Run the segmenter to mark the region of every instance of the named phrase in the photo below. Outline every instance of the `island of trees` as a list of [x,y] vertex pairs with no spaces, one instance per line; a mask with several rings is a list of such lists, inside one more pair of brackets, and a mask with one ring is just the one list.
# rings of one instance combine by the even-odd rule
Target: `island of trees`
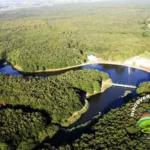
[[[87,97],[81,95],[87,92],[91,94],[95,91],[101,91],[102,81],[106,80],[109,78],[108,74],[94,70],[79,70],[77,71],[70,71],[66,73],[56,76],[52,76],[48,78],[35,77],[29,77],[17,76],[17,77],[4,74],[0,75],[0,131],[0,141],[7,146],[14,148],[14,149],[24,145],[28,145],[28,143],[31,147],[41,142],[48,136],[51,137],[59,130],[60,126],[68,126],[73,121],[68,119],[77,111],[82,110],[83,105],[85,105],[85,98]],[[80,113],[84,113],[88,107],[88,103],[86,100],[86,108]]]

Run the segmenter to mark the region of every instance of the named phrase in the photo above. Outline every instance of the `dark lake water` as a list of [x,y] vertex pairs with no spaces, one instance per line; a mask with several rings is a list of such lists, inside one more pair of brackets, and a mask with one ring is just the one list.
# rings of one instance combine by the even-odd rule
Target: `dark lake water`
[[[107,113],[110,109],[118,107],[120,107],[126,102],[121,98],[126,90],[130,90],[132,93],[133,97],[137,97],[136,96],[135,90],[116,87],[111,87],[101,94],[98,94],[93,96],[89,98],[89,108],[87,112],[81,116],[81,118],[75,123],[70,126],[70,127],[79,125],[88,121],[95,116],[99,114],[99,112],[102,112],[102,114]],[[112,79],[113,82],[116,83],[125,84],[134,85],[138,86],[141,83],[145,81],[150,81],[150,74],[144,71],[138,70],[139,69],[134,69],[129,67],[112,65],[102,65],[99,64],[95,65],[89,65],[81,67],[78,67],[72,70],[87,69],[96,69],[100,71],[103,71],[109,74]],[[16,70],[13,69],[11,65],[0,65],[0,73],[6,73],[8,74],[17,76],[22,74]],[[51,73],[41,73],[25,74],[27,75],[40,76],[47,77],[55,74],[55,75],[66,72],[67,71],[71,69],[69,69],[64,71],[59,71]]]
[[16,76],[21,75],[18,71],[13,69],[11,65],[6,65],[8,66],[4,66],[0,68],[0,73],[6,73],[11,75],[15,75]]

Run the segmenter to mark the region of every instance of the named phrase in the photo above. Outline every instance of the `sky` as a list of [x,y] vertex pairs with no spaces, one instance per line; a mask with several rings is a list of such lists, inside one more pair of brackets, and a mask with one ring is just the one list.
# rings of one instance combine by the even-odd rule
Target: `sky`
[[94,2],[103,1],[107,2],[111,1],[120,2],[128,2],[133,1],[138,3],[139,2],[146,2],[144,1],[148,2],[149,1],[150,3],[150,0],[0,0],[0,6],[4,6],[8,5],[6,6],[12,6],[10,7],[15,6],[13,7],[18,6],[24,6],[37,5],[52,4],[50,5],[55,4],[66,3],[81,2]]
[[106,1],[110,1],[108,0],[0,0],[0,6],[9,6],[13,7],[18,6],[24,6],[37,5],[52,4],[50,5],[55,4],[67,3],[82,2],[91,2]]
[[60,3],[75,2],[86,2],[101,1],[108,1],[106,0],[0,0],[0,3],[6,3],[4,4],[17,2],[22,3],[40,3],[38,2],[43,3],[47,2],[52,3]]

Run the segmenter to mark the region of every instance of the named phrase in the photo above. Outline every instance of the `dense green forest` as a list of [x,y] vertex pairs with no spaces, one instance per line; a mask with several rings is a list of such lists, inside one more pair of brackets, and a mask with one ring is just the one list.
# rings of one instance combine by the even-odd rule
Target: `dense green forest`
[[[80,95],[76,93],[73,88],[69,87],[66,83],[56,81],[58,80],[54,78],[53,79],[49,78],[42,79],[34,78],[30,78],[27,80],[21,78],[23,77],[15,77],[11,76],[1,75],[0,78],[1,88],[0,86],[1,91],[0,100],[1,98],[1,103],[7,104],[18,105],[29,106],[32,108],[46,111],[47,113],[51,115],[52,119],[52,122],[57,122],[61,123],[64,119],[65,120],[75,111],[82,108],[82,105],[79,99],[80,99]],[[64,109],[66,110],[68,111],[64,111]]]
[[141,83],[137,89],[137,93],[140,94],[141,94],[144,93],[142,94],[149,93],[150,91],[150,82],[144,82],[142,83]]
[[149,106],[150,100],[148,100],[143,103],[136,109],[137,113],[136,117],[131,118],[130,114],[132,107],[134,103],[130,102],[121,108],[116,109],[112,110],[107,114],[103,116],[103,118],[98,121],[98,123],[91,128],[91,133],[89,134],[84,134],[70,145],[62,146],[57,149],[63,150],[68,149],[81,149],[88,150],[92,149],[99,150],[115,150],[113,149],[121,150],[125,150],[129,149],[136,150],[149,150],[150,148],[150,144],[149,139],[147,139],[145,135],[137,128],[136,129],[136,124],[139,118],[138,113],[138,112],[141,113],[149,109]]
[[47,136],[52,137],[58,130],[60,125],[69,123],[67,119],[72,116],[75,111],[81,110],[84,104],[84,100],[81,96],[81,91],[89,92],[93,93],[96,89],[95,90],[95,83],[99,88],[99,92],[101,89],[102,80],[105,80],[109,78],[108,74],[94,70],[80,70],[76,71],[70,71],[66,73],[56,76],[52,76],[47,78],[35,77],[28,77],[24,78],[21,76],[17,76],[17,77],[4,74],[0,74],[0,122],[0,140],[2,145],[8,143],[12,143],[9,146],[15,147],[21,144],[24,147],[28,145],[28,143],[32,143],[31,145],[35,146],[36,143],[42,142]]
[[[90,93],[90,94],[94,93],[95,84],[99,86],[99,92],[101,87],[102,77],[105,81],[109,76],[106,73],[100,72],[96,70],[80,70],[78,71],[71,71],[64,74],[47,78],[35,78],[29,77],[28,79],[24,79],[20,76],[21,77],[17,77],[6,75],[1,75],[0,77],[1,93],[0,97],[2,105],[3,104],[20,105],[29,106],[32,108],[36,109],[43,110],[49,114],[50,114],[52,118],[52,122],[55,122],[60,123],[66,120],[74,111],[79,110],[83,107],[82,102],[79,100],[81,95],[77,94],[81,92],[77,90],[82,90]],[[66,110],[68,111],[63,111]]]
[[99,72],[98,70],[90,71],[92,70],[79,70],[77,71],[71,71],[67,72],[62,75],[59,75],[58,74],[57,79],[63,81],[64,83],[68,83],[70,85],[74,87],[82,90],[87,92],[89,94],[93,94],[96,90],[96,92],[100,92],[101,91],[101,87],[102,81],[104,81],[108,79],[109,79],[109,75],[103,72]]
[[[140,129],[136,127],[136,125],[139,119],[141,114],[146,111],[150,108],[150,99],[147,99],[136,108],[135,116],[131,118],[131,111],[135,103],[138,98],[134,99],[123,106],[124,107],[113,109],[106,114],[101,118],[98,121],[95,125],[90,128],[88,133],[86,134],[82,134],[82,136],[71,143],[69,144],[65,144],[58,147],[57,146],[53,146],[49,143],[43,143],[43,150],[57,149],[58,150],[69,150],[76,149],[82,150],[80,149],[87,150],[115,150],[113,149],[120,150],[149,150],[150,148],[150,144],[149,139],[150,141],[148,134],[144,134]],[[150,86],[148,86],[150,82],[145,82],[144,85],[145,89],[144,91],[142,90],[142,92],[150,93]],[[143,84],[138,88],[138,91],[141,87],[142,88]]]
[[[14,67],[25,72],[44,71],[48,69],[62,68],[80,64],[87,62],[86,54],[95,54],[99,59],[114,61],[124,61],[131,57],[140,55],[150,59],[150,2],[137,4],[133,3],[122,3],[108,2],[110,3],[71,4],[30,8],[20,9],[9,11],[0,11],[0,60],[6,60],[11,63]],[[139,130],[136,126],[140,114],[150,108],[150,99],[146,100],[137,107],[134,118],[130,116],[133,106],[137,99],[134,99],[120,108],[110,110],[107,114],[103,115],[93,126],[90,126],[88,131],[84,133],[79,137],[69,143],[63,143],[60,145],[53,145],[50,140],[63,128],[65,131],[65,126],[69,126],[72,122],[70,123],[68,118],[72,117],[74,113],[80,111],[87,102],[83,97],[82,93],[94,94],[96,92],[100,92],[102,87],[102,82],[109,79],[109,75],[105,73],[94,70],[80,70],[76,71],[69,71],[62,74],[44,78],[38,77],[13,76],[5,74],[0,74],[0,150],[33,150],[31,149],[40,150],[91,150],[95,149],[100,150],[150,150],[150,142],[146,135]],[[140,96],[150,93],[150,82],[145,82],[138,87],[136,92]],[[124,102],[132,98],[132,92],[126,91],[124,95]],[[70,129],[70,134],[72,134],[72,129]]]
[[0,141],[5,143],[10,143],[10,147],[14,145],[17,145],[22,142],[23,145],[23,141],[27,141],[31,143],[36,141],[38,140],[37,138],[40,132],[46,128],[46,119],[41,113],[37,112],[26,112],[21,109],[18,109],[4,108],[0,110]]
[[146,51],[150,53],[150,8],[148,4],[139,4],[122,3],[118,4],[114,3],[89,3],[91,4],[58,5],[59,6],[47,7],[32,8],[10,11],[0,12],[0,58],[5,58],[18,68],[29,72],[48,69],[59,68],[80,64],[86,61],[86,53],[92,53],[105,60],[116,60],[123,61],[128,58],[134,56],[139,55]]

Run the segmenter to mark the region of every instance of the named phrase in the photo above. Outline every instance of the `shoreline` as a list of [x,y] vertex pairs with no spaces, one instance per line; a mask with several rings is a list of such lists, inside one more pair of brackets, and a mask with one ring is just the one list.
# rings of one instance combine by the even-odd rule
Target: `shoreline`
[[[137,69],[150,73],[150,70],[135,66],[125,64],[125,63],[116,62],[100,61],[102,62],[88,63],[82,64],[74,66],[62,68],[60,69],[61,68],[55,69],[48,69],[45,71],[41,72],[42,73],[59,71],[71,69],[79,67],[91,65],[104,64],[112,65],[125,66]],[[83,106],[82,109],[75,112],[74,112],[71,117],[73,116],[73,118],[74,120],[69,122],[67,119],[68,122],[60,124],[64,127],[67,127],[75,122],[80,118],[82,114],[86,112],[88,108],[83,112],[82,111],[85,106]],[[108,83],[103,84],[103,82],[106,82],[108,80],[112,80],[110,78],[105,81],[102,82],[102,85],[101,90],[92,94],[88,94],[87,93],[86,98],[88,98],[92,96],[102,93],[107,89],[113,85],[110,82]],[[17,65],[13,66],[12,64],[12,68],[13,67],[19,71],[19,72],[26,73],[41,73],[39,72],[41,71],[33,72],[23,72],[22,68],[19,66]],[[73,115],[73,114],[77,112],[81,112],[79,113],[76,114],[78,115]]]
[[67,127],[74,123],[80,118],[82,114],[86,113],[89,107],[89,103],[87,99],[85,97],[85,103],[83,107],[81,107],[83,108],[77,111],[73,112],[72,116],[68,118],[66,123],[61,123],[62,128],[63,127]]
[[112,81],[110,77],[109,79],[102,81],[102,86],[100,91],[96,92],[92,93],[94,94],[88,94],[87,92],[86,98],[90,98],[92,96],[105,92],[105,90],[106,90],[112,86]]
[[112,86],[112,82],[111,78],[108,79],[102,82],[102,86],[100,91],[98,92],[92,93],[94,94],[88,94],[87,92],[86,96],[85,100],[85,104],[82,109],[74,112],[71,117],[69,117],[67,121],[69,121],[65,124],[60,124],[64,127],[67,127],[72,124],[76,122],[82,115],[82,114],[86,113],[89,107],[89,103],[87,99],[86,98],[90,98],[92,96],[102,93],[110,87]]
[[84,66],[93,65],[98,65],[98,64],[102,65],[100,64],[104,65],[102,64],[111,65],[123,66],[130,67],[136,69],[137,69],[150,73],[150,68],[149,70],[144,68],[131,65],[125,64],[126,63],[115,62],[105,61],[101,61],[99,62],[95,62],[95,63],[93,62],[81,64],[68,67],[61,68],[51,69],[47,69],[44,71],[40,70],[32,72],[29,72],[25,71],[18,65],[13,66],[12,64],[11,64],[13,67],[15,69],[19,71],[19,72],[28,73],[45,73],[43,72],[47,73],[63,71],[70,69],[72,69]]
[[86,64],[81,64],[68,67],[61,68],[51,69],[47,69],[43,71],[41,70],[36,71],[32,72],[27,72],[22,69],[19,65],[16,65],[14,66],[11,64],[13,67],[15,69],[21,72],[28,73],[41,73],[46,72],[44,73],[53,72],[59,71],[57,72],[65,70],[72,69],[79,67],[86,66],[87,65],[91,65],[94,63],[84,63]]

